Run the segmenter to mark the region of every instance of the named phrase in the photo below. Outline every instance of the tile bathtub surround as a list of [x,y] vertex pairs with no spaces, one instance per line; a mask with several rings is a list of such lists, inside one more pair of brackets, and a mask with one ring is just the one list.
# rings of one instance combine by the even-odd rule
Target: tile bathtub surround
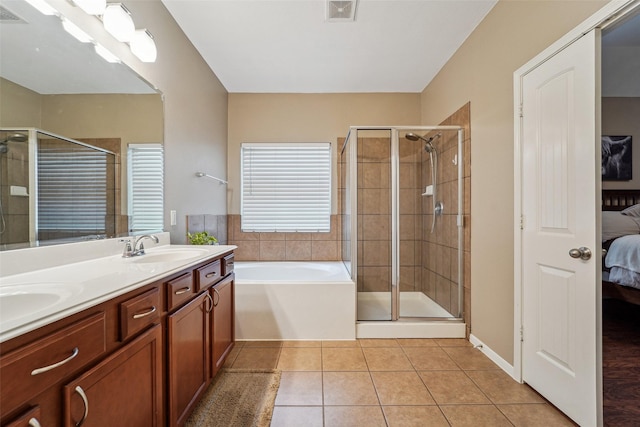
[[269,233],[265,232],[242,232],[241,227],[241,215],[228,215],[228,243],[238,246],[235,253],[235,259],[241,261],[336,261],[341,260],[339,219],[337,215],[331,215],[330,224],[330,232],[321,232],[317,233],[303,232],[280,233],[276,232]]
[[227,215],[222,215],[202,214],[200,215],[187,215],[187,229],[189,233],[201,232],[205,231],[214,236],[218,239],[218,243],[221,245],[232,244],[226,242],[228,241],[227,232]]
[[572,422],[529,387],[516,382],[463,339],[361,339],[354,341],[298,341],[238,342],[224,366],[228,368],[253,369],[281,369],[282,377],[276,400],[271,426],[276,427],[305,425],[322,427],[343,426],[497,426],[532,425],[574,426]]

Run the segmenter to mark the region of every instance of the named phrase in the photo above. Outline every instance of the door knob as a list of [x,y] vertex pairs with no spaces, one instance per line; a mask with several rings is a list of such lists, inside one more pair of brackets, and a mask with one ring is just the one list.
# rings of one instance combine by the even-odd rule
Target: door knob
[[579,258],[583,260],[588,260],[591,258],[592,254],[591,250],[589,248],[585,247],[581,247],[579,248],[574,248],[569,251],[569,255],[573,258]]

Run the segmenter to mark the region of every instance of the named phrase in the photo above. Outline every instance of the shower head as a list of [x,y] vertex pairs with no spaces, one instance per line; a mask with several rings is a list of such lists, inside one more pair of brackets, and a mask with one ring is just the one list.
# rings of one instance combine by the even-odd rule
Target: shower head
[[28,140],[28,136],[24,134],[20,133],[17,133],[10,135],[1,141],[0,140],[0,144],[6,143],[9,142],[24,142]]
[[429,138],[428,139],[422,136],[412,133],[407,133],[405,136],[406,139],[413,141],[423,140],[425,143],[425,149],[429,154],[433,151],[435,151],[435,147],[432,145],[432,141],[433,141],[438,138],[441,137],[441,133],[437,133],[437,134]]

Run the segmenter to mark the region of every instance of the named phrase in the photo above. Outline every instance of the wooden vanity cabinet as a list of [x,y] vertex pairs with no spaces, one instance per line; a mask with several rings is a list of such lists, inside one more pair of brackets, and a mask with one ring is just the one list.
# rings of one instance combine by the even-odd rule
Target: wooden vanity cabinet
[[200,293],[199,295],[174,313],[167,316],[168,358],[169,420],[170,426],[183,425],[198,399],[207,386],[210,378],[209,372],[210,354],[210,331],[209,326],[212,303],[207,293]]
[[64,427],[87,426],[110,427],[119,425],[131,427],[163,426],[162,385],[162,357],[163,353],[162,330],[161,325],[155,325],[64,387]]
[[228,252],[75,314],[4,342],[0,346],[0,426],[76,426],[82,421],[83,426],[182,426],[234,345],[234,297],[233,254]]
[[213,302],[213,312],[211,318],[212,355],[211,362],[211,377],[215,376],[222,367],[229,353],[232,349],[235,343],[234,322],[234,300],[235,292],[234,285],[235,275],[231,274],[210,289]]

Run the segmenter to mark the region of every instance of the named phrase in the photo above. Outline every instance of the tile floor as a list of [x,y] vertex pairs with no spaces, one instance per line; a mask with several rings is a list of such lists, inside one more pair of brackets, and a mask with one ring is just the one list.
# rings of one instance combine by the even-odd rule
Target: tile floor
[[283,372],[276,400],[271,426],[320,427],[435,426],[573,426],[572,422],[530,388],[516,382],[464,339],[361,339],[354,341],[324,341],[238,342],[226,363],[226,367],[244,369],[278,369]]

